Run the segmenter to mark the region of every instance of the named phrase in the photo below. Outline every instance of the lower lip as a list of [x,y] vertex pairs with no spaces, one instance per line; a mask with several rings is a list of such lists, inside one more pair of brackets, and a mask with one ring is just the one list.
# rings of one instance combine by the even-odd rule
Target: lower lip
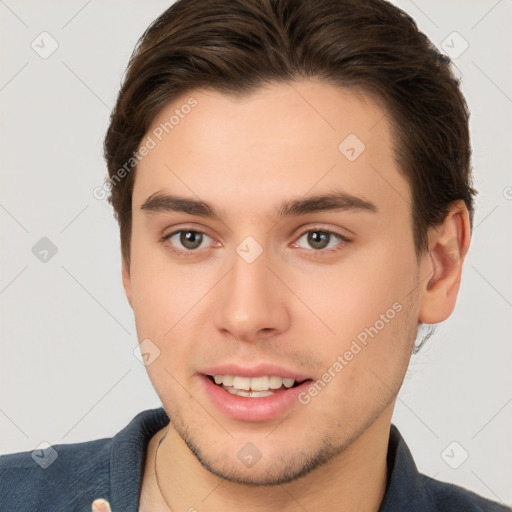
[[208,376],[201,375],[206,391],[211,400],[214,404],[222,413],[235,419],[254,422],[268,421],[280,417],[295,405],[298,405],[298,396],[309,387],[311,380],[305,381],[293,388],[278,392],[270,396],[253,398],[249,397],[244,397],[231,394],[212,382]]

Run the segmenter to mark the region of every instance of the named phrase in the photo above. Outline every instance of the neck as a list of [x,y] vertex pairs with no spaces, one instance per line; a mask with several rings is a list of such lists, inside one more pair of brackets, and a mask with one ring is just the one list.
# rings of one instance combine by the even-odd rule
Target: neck
[[141,512],[176,510],[192,511],[206,508],[211,512],[228,512],[243,509],[248,512],[256,511],[261,512],[279,510],[285,512],[300,510],[331,510],[339,512],[377,512],[386,492],[387,472],[386,460],[389,437],[390,417],[382,415],[341,453],[322,466],[294,481],[283,485],[255,487],[230,482],[213,475],[203,467],[171,425],[158,432],[150,441],[143,478],[140,507]]

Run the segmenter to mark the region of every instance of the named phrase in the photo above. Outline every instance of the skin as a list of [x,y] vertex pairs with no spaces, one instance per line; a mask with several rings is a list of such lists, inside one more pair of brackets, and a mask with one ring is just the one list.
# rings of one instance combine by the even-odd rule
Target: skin
[[[148,447],[139,508],[142,512],[168,510],[153,471],[157,442],[167,434],[158,451],[158,478],[168,504],[175,510],[235,511],[300,510],[377,511],[385,493],[387,448],[392,411],[410,359],[419,323],[437,323],[449,317],[454,307],[470,235],[468,211],[461,201],[453,204],[443,224],[428,232],[429,250],[418,256],[413,243],[410,188],[393,157],[394,140],[383,108],[369,97],[318,81],[299,81],[292,84],[271,84],[241,99],[206,90],[195,90],[171,103],[157,116],[148,134],[193,95],[198,105],[139,163],[133,193],[131,261],[123,263],[123,285],[135,315],[139,340],[150,339],[161,353],[146,369],[172,423],[154,436]],[[365,328],[372,326],[397,302],[402,308],[307,405],[297,403],[290,414],[271,421],[247,422],[230,418],[217,410],[203,390],[197,373],[208,366],[232,362],[248,367],[260,362],[275,364],[319,379]],[[331,192],[336,189],[375,204],[376,211],[357,209],[313,212],[277,218],[276,210],[283,202]],[[141,206],[157,191],[208,202],[222,214],[220,220],[180,212],[143,210]],[[352,132],[367,146],[352,163],[338,149],[338,145]],[[181,229],[205,233],[200,249],[186,249],[178,236],[162,241],[163,237]],[[255,239],[264,252],[250,265],[235,250],[248,235]],[[260,460],[248,469],[237,457],[237,452],[249,441],[263,454]],[[325,250],[308,244],[307,232],[331,232],[350,239],[349,243],[332,235]],[[175,254],[173,248],[190,254]]]

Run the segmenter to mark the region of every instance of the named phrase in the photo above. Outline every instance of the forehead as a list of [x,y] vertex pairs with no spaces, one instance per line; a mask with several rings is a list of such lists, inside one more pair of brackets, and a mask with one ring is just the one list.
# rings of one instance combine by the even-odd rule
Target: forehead
[[404,211],[409,209],[409,188],[395,161],[391,128],[384,109],[369,96],[323,82],[301,81],[292,83],[268,85],[249,95],[237,97],[210,90],[195,90],[183,95],[165,107],[155,119],[142,142],[152,146],[138,165],[134,191],[134,206],[141,205],[148,196],[160,190],[203,199],[225,208],[247,212],[248,205],[258,205],[261,210],[288,197],[299,197],[309,193],[320,193],[334,188],[369,199],[383,207],[395,207],[400,200]]

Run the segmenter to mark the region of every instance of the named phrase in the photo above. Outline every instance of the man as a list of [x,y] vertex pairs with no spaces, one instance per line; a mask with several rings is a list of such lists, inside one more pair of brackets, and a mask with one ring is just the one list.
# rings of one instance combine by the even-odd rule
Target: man
[[507,507],[419,474],[398,429],[391,424],[392,413],[420,325],[445,321],[455,306],[464,259],[469,246],[473,206],[467,108],[446,58],[439,54],[406,14],[382,0],[181,0],[165,12],[144,34],[129,65],[105,140],[111,201],[120,225],[125,292],[133,311],[150,378],[164,408],[139,414],[117,437],[75,445],[58,445],[59,461],[42,473],[27,452],[2,457],[0,507],[10,510],[105,510],[119,511],[216,510],[461,511],[502,511]]

